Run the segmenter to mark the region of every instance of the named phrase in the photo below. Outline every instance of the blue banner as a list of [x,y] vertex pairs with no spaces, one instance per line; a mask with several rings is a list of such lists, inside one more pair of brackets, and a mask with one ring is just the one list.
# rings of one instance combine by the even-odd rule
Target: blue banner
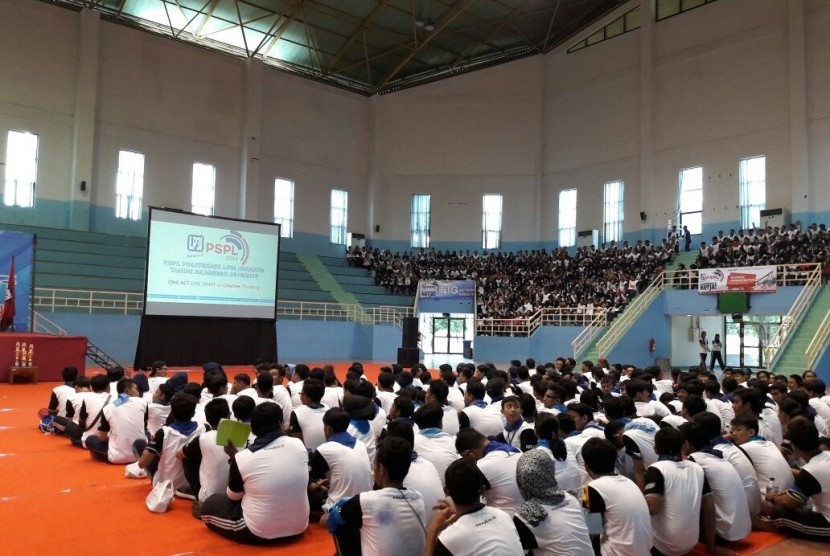
[[435,313],[475,313],[476,282],[471,280],[420,280],[418,291],[418,312]]
[[11,269],[12,259],[14,259],[14,299],[15,309],[13,331],[18,332],[30,332],[31,302],[33,279],[34,255],[34,235],[30,233],[0,230],[0,304],[5,297]]

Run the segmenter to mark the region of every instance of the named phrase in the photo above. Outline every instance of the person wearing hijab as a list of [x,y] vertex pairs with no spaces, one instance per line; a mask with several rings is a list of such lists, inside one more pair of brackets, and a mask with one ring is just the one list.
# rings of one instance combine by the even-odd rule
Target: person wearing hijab
[[533,555],[558,556],[593,556],[594,552],[589,537],[589,533],[579,501],[559,487],[555,476],[556,466],[554,460],[541,450],[532,450],[523,454],[519,459],[516,471],[518,486],[524,501],[513,518],[524,549],[533,551]]

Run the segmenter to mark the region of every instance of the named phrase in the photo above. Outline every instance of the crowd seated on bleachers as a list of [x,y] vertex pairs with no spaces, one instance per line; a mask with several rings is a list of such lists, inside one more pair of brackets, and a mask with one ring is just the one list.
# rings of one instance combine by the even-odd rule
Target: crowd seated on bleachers
[[[825,282],[830,273],[830,233],[824,224],[811,224],[806,230],[802,229],[800,221],[786,226],[734,230],[730,229],[728,235],[721,231],[711,239],[711,243],[701,242],[696,260],[687,268],[679,264],[674,280],[675,287],[683,290],[697,285],[690,284],[684,271],[693,271],[698,269],[740,267],[772,265],[784,265],[791,271],[796,272],[802,269],[801,265],[809,263],[819,263],[822,267],[822,272]],[[791,284],[797,284],[801,281],[796,278]]]
[[[246,372],[229,377],[218,363],[206,364],[201,384],[180,371],[169,378],[163,360],[129,378],[120,367],[87,379],[69,367],[63,372],[64,383],[54,389],[45,418],[54,418],[73,445],[87,449],[94,460],[122,465],[128,478],[147,481],[148,492],[171,480],[176,497],[192,500],[192,512],[210,531],[237,542],[261,545],[303,534],[311,520],[327,525],[337,555],[525,554],[527,550],[548,554],[688,554],[702,541],[708,554],[728,554],[756,528],[824,541],[830,540],[830,401],[825,384],[811,371],[786,377],[723,366],[720,381],[713,371],[716,358],[687,370],[612,364],[604,357],[580,363],[562,356],[552,363],[512,361],[506,372],[489,363],[427,368],[381,367],[376,381],[368,379],[360,362],[351,365],[341,386],[331,366],[257,364],[253,381]],[[251,425],[241,445],[218,445],[217,428],[224,419]]]
[[415,295],[418,280],[475,280],[477,284],[477,313],[479,318],[507,319],[528,316],[543,308],[575,308],[586,316],[605,309],[611,319],[622,310],[632,297],[644,289],[673,258],[673,249],[667,240],[657,246],[648,241],[639,241],[632,245],[626,242],[618,246],[614,242],[600,248],[580,247],[571,255],[567,249],[523,251],[500,253],[423,250],[416,252],[394,252],[372,248],[349,247],[347,257],[351,265],[366,268],[375,279],[375,283],[385,287],[392,293]]

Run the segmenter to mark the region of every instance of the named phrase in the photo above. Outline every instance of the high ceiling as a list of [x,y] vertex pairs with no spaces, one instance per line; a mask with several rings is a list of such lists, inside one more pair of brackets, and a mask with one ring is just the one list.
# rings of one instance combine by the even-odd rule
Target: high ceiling
[[48,0],[52,3],[78,8],[85,7],[100,11],[105,19],[141,28],[243,57],[256,57],[275,67],[367,95],[386,93],[523,57],[544,53],[565,42],[626,0]]

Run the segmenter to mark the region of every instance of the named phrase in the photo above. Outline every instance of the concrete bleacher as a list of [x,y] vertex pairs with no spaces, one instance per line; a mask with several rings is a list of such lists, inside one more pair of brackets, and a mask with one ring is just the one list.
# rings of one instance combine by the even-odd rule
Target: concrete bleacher
[[375,285],[373,278],[365,268],[350,267],[345,257],[333,257],[319,256],[318,258],[345,291],[353,295],[364,308],[378,307],[382,305],[401,306],[412,306],[414,302],[414,296],[389,294],[384,287]]
[[[4,229],[34,233],[37,238],[37,247],[35,255],[35,287],[62,290],[89,290],[99,292],[143,292],[146,254],[146,238],[138,237],[59,229],[8,225],[3,224]],[[323,291],[294,253],[282,251],[280,255],[278,278],[278,299],[297,301],[335,302],[329,291]],[[95,298],[106,299],[106,293],[98,293]]]
[[331,303],[335,301],[329,292],[322,290],[295,253],[281,251],[279,261],[278,284],[277,298],[283,300],[325,302]]

